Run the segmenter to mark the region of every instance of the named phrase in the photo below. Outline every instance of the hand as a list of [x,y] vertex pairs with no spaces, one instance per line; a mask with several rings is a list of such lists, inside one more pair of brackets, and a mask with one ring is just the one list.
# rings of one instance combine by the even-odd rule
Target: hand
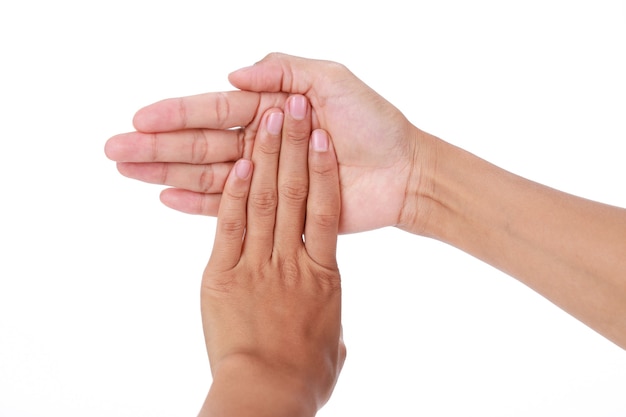
[[236,162],[225,183],[220,205],[214,247],[203,277],[201,305],[206,344],[213,375],[213,384],[201,415],[312,415],[328,400],[345,359],[345,348],[341,336],[341,302],[340,279],[335,256],[340,209],[340,194],[337,165],[334,150],[325,131],[317,130],[311,134],[311,110],[304,96],[294,96],[287,101],[281,140],[282,111],[270,108],[262,117],[256,136],[251,162],[245,159]]
[[[341,65],[332,62],[312,60],[272,53],[254,66],[234,72],[229,77],[231,84],[247,92],[213,93],[159,102],[140,110],[133,121],[140,132],[117,136],[109,140],[106,149],[108,157],[119,162],[118,167],[123,175],[146,181],[170,185],[176,188],[163,191],[162,201],[170,207],[189,213],[215,215],[219,204],[219,196],[227,173],[233,161],[247,153],[261,113],[271,106],[282,107],[286,92],[303,94],[310,100],[313,110],[313,127],[325,129],[333,138],[339,164],[342,205],[339,233],[358,232],[392,225],[407,226],[421,209],[414,200],[409,204],[405,201],[410,189],[423,187],[421,171],[433,163],[420,133],[399,111]],[[244,131],[222,130],[236,126],[245,126]],[[418,155],[423,163],[416,164]]]

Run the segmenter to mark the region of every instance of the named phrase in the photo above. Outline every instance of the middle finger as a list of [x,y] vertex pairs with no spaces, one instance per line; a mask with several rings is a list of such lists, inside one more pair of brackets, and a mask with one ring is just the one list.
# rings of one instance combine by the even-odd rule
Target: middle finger
[[285,108],[285,119],[283,127],[278,176],[278,192],[279,196],[274,237],[274,246],[280,252],[292,251],[302,245],[302,235],[304,231],[304,223],[308,190],[308,157],[309,139],[311,131],[311,109],[308,101],[303,95],[295,95],[288,98]]
[[206,164],[220,162],[234,162],[243,156],[245,133],[243,129],[223,130],[195,129],[171,132],[153,133],[131,132],[114,136],[108,140],[105,146],[105,152],[108,158],[118,162],[174,162],[192,164]]

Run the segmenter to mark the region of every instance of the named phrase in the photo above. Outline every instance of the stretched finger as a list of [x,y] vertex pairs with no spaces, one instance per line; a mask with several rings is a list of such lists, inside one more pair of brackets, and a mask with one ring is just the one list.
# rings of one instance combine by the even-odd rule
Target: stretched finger
[[252,154],[252,158],[255,168],[255,174],[252,180],[248,201],[248,224],[246,232],[245,251],[249,250],[261,259],[269,259],[273,250],[274,232],[278,200],[277,187],[277,178],[279,158],[281,147],[281,134],[284,117],[283,112],[279,109],[271,109],[265,114],[255,139]]
[[133,123],[136,129],[143,132],[161,132],[195,128],[224,129],[247,125],[254,117],[260,101],[260,94],[251,92],[239,91],[208,93],[184,97],[167,99],[154,103],[139,110],[134,116]]
[[167,163],[163,162],[153,163],[130,163],[126,162],[117,164],[117,168],[120,173],[126,177],[153,184],[159,184],[201,193],[221,193],[223,189],[226,179],[234,163],[221,163],[202,165],[194,165],[178,163]]
[[237,88],[250,91],[281,91],[304,94],[315,88],[314,81],[320,74],[327,75],[331,69],[338,65],[327,61],[314,60],[278,53],[273,53],[268,55],[259,62],[252,66],[240,69],[229,74],[229,81]]
[[245,139],[243,130],[238,129],[230,130],[192,129],[173,132],[155,133],[130,132],[114,136],[105,143],[105,153],[109,159],[119,162],[176,162],[192,164],[204,164],[229,161],[233,162],[242,157]]
[[311,129],[311,112],[308,100],[303,95],[295,95],[288,98],[285,108],[285,116],[282,134],[278,176],[278,203],[274,238],[275,246],[278,250],[292,250],[302,244],[302,235],[304,231],[304,221],[306,210],[306,203],[308,191],[308,178],[307,163],[308,145]]
[[215,217],[218,215],[222,194],[211,194],[199,193],[177,188],[169,188],[162,191],[160,195],[160,199],[163,204],[170,208],[184,213],[196,215],[202,215]]
[[338,167],[334,148],[326,131],[319,129],[313,132],[311,136],[309,155],[309,192],[308,197],[305,230],[305,247],[310,257],[320,265],[331,268],[336,268],[336,252],[341,203]]
[[246,205],[251,182],[252,168],[251,161],[241,159],[235,164],[227,180],[221,200],[219,209],[215,239],[211,256],[210,263],[219,270],[227,270],[236,266],[240,259],[246,225]]

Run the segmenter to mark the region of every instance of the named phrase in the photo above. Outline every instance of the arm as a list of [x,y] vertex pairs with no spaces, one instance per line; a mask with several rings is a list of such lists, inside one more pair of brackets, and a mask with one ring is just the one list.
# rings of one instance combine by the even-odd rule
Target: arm
[[[278,54],[271,54],[257,64],[234,72],[228,77],[235,87],[260,94],[302,93],[308,97],[312,105],[314,126],[327,130],[333,139],[339,165],[342,204],[340,233],[358,232],[380,227],[395,226],[414,233],[439,239],[470,253],[520,280],[622,347],[626,348],[626,277],[625,232],[626,214],[623,210],[573,197],[517,177],[416,128],[397,109],[339,64]],[[127,134],[109,140],[109,157],[122,163],[120,168],[127,176],[162,183],[162,165],[169,166],[171,172],[177,171],[176,181],[168,182],[175,187],[164,195],[164,202],[171,207],[191,213],[215,215],[214,204],[216,194],[197,192],[201,176],[182,148],[164,155],[155,166],[154,159],[140,157],[149,147],[130,140]],[[134,124],[142,132],[130,135],[156,135],[153,148],[166,147],[170,142],[162,131],[181,129],[180,112],[166,111],[174,101],[169,100],[140,110]],[[216,108],[213,93],[189,99],[188,108]],[[165,113],[170,123],[154,123],[154,116]],[[202,125],[207,128],[216,124],[210,117],[205,117]],[[233,101],[229,107],[234,112],[243,110]],[[218,194],[221,188],[217,186],[210,191]],[[184,165],[169,162],[187,161]]]
[[414,166],[430,167],[413,176],[400,226],[405,230],[431,237],[448,243],[484,261],[516,278],[620,346],[626,349],[626,210],[570,195],[520,177],[495,166],[467,152],[422,132],[418,132],[419,140],[429,148],[428,161],[421,161],[418,154]]
[[313,416],[330,397],[346,355],[341,333],[341,284],[335,256],[340,205],[337,165],[333,148],[326,133],[318,130],[311,134],[310,109],[304,96],[294,96],[287,101],[284,117],[280,109],[269,109],[261,119],[250,161],[238,160],[226,180],[221,201],[213,250],[203,276],[201,294],[202,321],[213,381],[199,416],[277,417]]
[[[390,132],[387,140],[392,141],[398,130],[404,133],[405,151],[411,155],[410,172],[395,225],[410,232],[431,237],[448,243],[513,276],[620,346],[626,349],[626,210],[572,196],[514,175],[412,126],[407,130],[403,120],[393,117],[398,129]],[[229,79],[238,87],[251,90],[286,91],[305,88],[312,95],[329,96],[324,81],[314,79],[312,69],[316,63],[280,55],[271,55],[259,64],[233,73]],[[391,186],[384,194],[398,192]],[[338,158],[341,164],[342,156],[338,145]],[[378,99],[370,98],[371,102],[378,104]]]

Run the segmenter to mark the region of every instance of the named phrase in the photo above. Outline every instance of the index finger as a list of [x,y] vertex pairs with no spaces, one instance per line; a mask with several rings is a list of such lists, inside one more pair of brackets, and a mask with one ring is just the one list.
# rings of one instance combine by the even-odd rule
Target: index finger
[[172,131],[193,128],[226,129],[247,125],[253,120],[260,102],[260,93],[240,91],[207,93],[196,95],[162,100],[140,109],[134,116],[133,125],[139,131],[148,133]]

